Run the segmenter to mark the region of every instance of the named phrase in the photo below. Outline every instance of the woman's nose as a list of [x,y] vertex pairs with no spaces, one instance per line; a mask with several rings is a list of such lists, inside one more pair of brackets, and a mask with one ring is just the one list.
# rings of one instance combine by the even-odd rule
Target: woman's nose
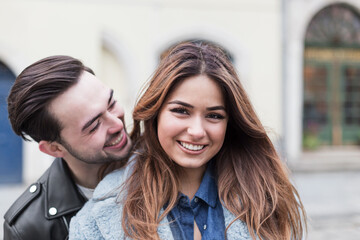
[[190,125],[187,130],[188,134],[195,138],[195,139],[199,139],[205,136],[205,129],[201,118],[194,118],[193,122],[192,120],[190,124]]

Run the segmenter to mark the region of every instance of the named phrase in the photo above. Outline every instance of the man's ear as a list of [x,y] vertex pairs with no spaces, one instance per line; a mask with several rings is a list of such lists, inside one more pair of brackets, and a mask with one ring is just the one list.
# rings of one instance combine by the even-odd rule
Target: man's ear
[[64,152],[63,149],[60,144],[56,142],[52,142],[41,140],[39,143],[39,147],[40,151],[41,151],[47,154],[57,158],[61,158],[64,156]]

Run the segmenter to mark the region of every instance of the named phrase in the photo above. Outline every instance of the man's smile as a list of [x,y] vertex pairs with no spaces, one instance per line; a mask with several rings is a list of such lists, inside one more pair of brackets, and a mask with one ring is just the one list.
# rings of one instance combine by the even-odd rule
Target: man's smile
[[123,138],[126,137],[126,134],[124,134],[124,130],[123,132],[122,130],[116,138],[112,138],[110,142],[109,140],[104,146],[105,147],[111,147],[116,145],[120,143]]

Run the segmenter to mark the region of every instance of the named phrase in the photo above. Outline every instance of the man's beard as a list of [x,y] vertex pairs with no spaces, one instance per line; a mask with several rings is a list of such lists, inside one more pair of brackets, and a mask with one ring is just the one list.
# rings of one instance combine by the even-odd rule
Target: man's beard
[[63,146],[72,156],[81,161],[90,164],[94,164],[105,163],[109,162],[120,161],[128,158],[131,151],[130,151],[124,156],[119,156],[106,154],[106,156],[104,156],[100,153],[97,153],[94,155],[85,156],[85,154],[81,153],[70,146],[67,142],[62,139],[61,138],[60,142]]

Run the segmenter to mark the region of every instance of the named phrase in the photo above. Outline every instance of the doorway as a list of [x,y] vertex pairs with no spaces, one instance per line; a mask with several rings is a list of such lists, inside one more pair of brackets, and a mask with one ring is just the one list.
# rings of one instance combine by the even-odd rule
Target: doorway
[[0,62],[0,184],[9,183],[22,183],[22,141],[20,137],[15,134],[12,130],[8,117],[7,106],[7,102],[6,100],[10,89],[15,79],[15,75],[10,70],[4,63]]

